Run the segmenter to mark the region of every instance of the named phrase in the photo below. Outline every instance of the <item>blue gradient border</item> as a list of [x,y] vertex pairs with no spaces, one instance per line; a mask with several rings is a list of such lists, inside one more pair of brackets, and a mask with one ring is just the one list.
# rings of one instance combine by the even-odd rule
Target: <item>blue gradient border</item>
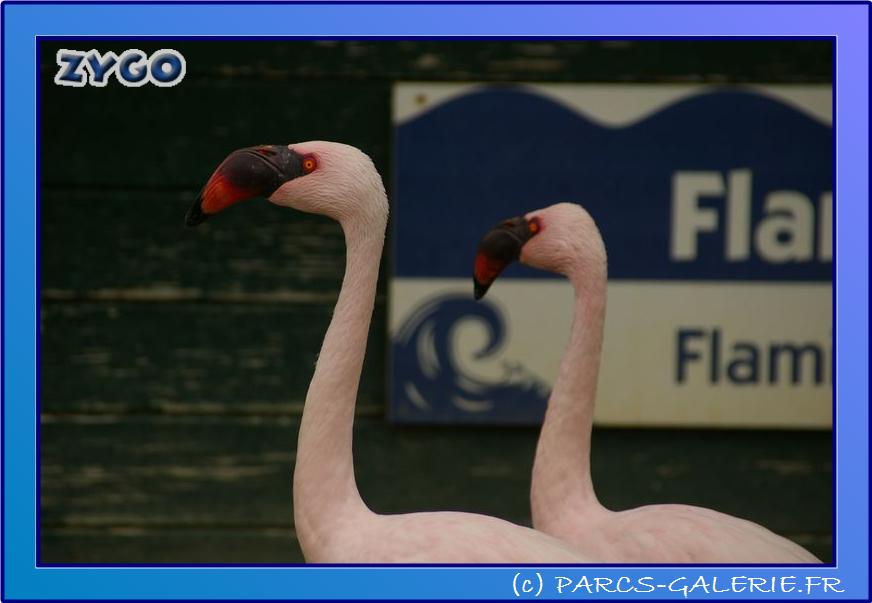
[[[869,76],[869,7],[866,3],[814,4],[581,4],[513,5],[285,4],[242,5],[225,3],[155,4],[25,4],[3,3],[3,260],[2,264],[3,304],[3,534],[2,545],[3,599],[137,599],[444,598],[490,599],[514,598],[513,581],[517,571],[529,576],[538,571],[552,584],[555,576],[652,577],[660,584],[680,577],[781,576],[834,576],[842,579],[840,599],[868,600],[869,580],[868,380]],[[837,169],[835,174],[836,206],[836,423],[836,566],[775,568],[755,567],[536,568],[443,566],[439,567],[36,567],[36,361],[36,153],[36,36],[145,36],[470,37],[781,37],[836,36],[836,107]],[[798,594],[706,594],[698,590],[688,598],[796,598]],[[635,598],[683,598],[681,593],[656,592]],[[634,598],[631,593],[601,594],[600,599]],[[582,590],[563,597],[592,598]]]

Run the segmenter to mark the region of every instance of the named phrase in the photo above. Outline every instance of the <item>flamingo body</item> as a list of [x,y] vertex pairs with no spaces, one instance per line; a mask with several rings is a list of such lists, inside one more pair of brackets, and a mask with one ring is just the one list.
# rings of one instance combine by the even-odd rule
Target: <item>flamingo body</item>
[[373,307],[389,206],[382,181],[370,158],[356,148],[336,143],[315,141],[290,145],[266,145],[234,152],[216,171],[187,215],[186,224],[194,226],[223,208],[251,196],[251,191],[267,196],[275,204],[327,216],[340,222],[346,238],[346,270],[333,316],[324,339],[305,402],[299,434],[293,484],[295,527],[305,558],[313,563],[582,563],[590,560],[572,547],[555,537],[490,516],[451,512],[432,512],[385,516],[371,512],[362,501],[355,482],[352,453],[354,409]]
[[[575,307],[571,333],[548,404],[537,446],[532,478],[531,503],[534,528],[566,541],[584,555],[609,563],[821,563],[813,555],[798,545],[754,523],[708,509],[683,505],[655,505],[617,512],[606,509],[597,501],[590,475],[590,441],[605,317],[607,260],[604,242],[591,216],[578,205],[563,203],[526,214],[522,223],[507,220],[486,236],[478,254],[488,253],[487,239],[500,229],[510,231],[520,249],[516,254],[522,263],[567,276],[575,291]],[[476,295],[488,289],[495,275],[476,273]],[[500,252],[508,258],[504,240]]]
[[[380,515],[368,511],[358,514],[350,514],[333,517],[309,530],[297,522],[297,529],[306,560],[311,563],[560,563],[578,564],[592,561],[564,542],[530,528],[520,526],[497,518],[477,514],[454,512],[426,512],[391,515]],[[328,532],[324,538],[311,538],[326,526]]]

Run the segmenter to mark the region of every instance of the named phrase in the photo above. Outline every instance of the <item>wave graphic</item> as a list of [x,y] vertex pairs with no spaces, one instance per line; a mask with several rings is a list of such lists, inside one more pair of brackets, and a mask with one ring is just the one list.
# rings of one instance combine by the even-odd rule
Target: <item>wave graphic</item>
[[459,330],[476,322],[486,328],[486,344],[472,355],[477,362],[496,358],[506,339],[506,325],[497,308],[487,301],[477,302],[464,295],[451,294],[425,300],[409,317],[396,334],[392,343],[393,361],[393,418],[409,422],[490,422],[497,415],[502,423],[529,423],[542,420],[549,393],[549,386],[519,364],[503,360],[503,377],[492,382],[470,374],[457,362],[455,341]]

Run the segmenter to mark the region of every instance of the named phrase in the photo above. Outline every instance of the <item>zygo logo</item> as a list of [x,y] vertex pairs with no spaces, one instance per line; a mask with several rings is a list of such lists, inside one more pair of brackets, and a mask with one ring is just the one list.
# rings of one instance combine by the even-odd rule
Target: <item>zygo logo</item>
[[56,59],[59,69],[54,79],[55,84],[63,86],[82,87],[86,85],[105,87],[112,74],[123,86],[138,87],[149,83],[162,87],[171,87],[181,82],[185,75],[186,65],[184,57],[178,52],[172,49],[161,49],[149,55],[139,49],[129,49],[118,55],[111,51],[103,54],[96,50],[84,51],[62,49],[57,52]]

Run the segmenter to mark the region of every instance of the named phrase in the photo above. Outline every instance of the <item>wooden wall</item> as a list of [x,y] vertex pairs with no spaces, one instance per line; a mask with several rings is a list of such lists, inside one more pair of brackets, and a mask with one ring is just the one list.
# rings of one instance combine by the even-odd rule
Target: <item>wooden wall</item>
[[[183,214],[214,167],[231,149],[256,144],[318,139],[339,140],[365,149],[390,183],[390,89],[395,80],[770,82],[830,82],[830,48],[827,42],[296,42],[286,41],[135,43],[146,52],[169,45],[187,57],[187,77],[175,88],[65,88],[52,85],[59,47],[123,51],[134,43],[104,42],[41,43],[41,562],[51,563],[301,562],[291,519],[291,473],[302,402],[342,275],[344,246],[339,228],[332,222],[253,201],[191,231],[183,228]],[[597,429],[594,437],[593,476],[603,503],[617,509],[658,502],[681,502],[708,506],[755,520],[805,545],[824,559],[831,559],[831,433],[818,432],[704,431]],[[355,444],[358,482],[365,499],[376,512],[446,509],[482,512],[529,525],[529,477],[537,432],[532,428],[396,427],[384,421],[386,329],[383,274],[360,395]]]

